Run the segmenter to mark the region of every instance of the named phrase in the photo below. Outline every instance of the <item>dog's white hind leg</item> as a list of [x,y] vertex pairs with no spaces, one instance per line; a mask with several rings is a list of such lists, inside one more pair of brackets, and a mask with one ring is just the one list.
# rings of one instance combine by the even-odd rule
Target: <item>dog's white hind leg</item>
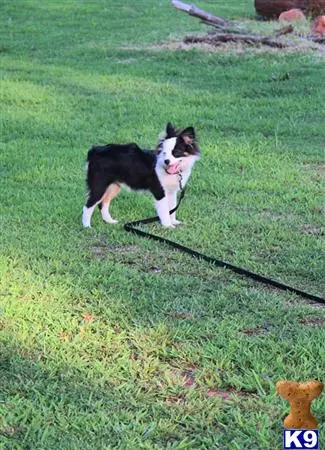
[[109,207],[112,200],[117,196],[121,189],[119,185],[114,183],[109,186],[106,190],[104,195],[101,201],[101,213],[102,219],[106,222],[111,224],[115,224],[119,222],[118,221],[113,219],[109,211]]
[[84,206],[83,208],[82,223],[84,227],[89,228],[91,227],[91,219],[95,208],[99,202],[96,203],[90,207]]

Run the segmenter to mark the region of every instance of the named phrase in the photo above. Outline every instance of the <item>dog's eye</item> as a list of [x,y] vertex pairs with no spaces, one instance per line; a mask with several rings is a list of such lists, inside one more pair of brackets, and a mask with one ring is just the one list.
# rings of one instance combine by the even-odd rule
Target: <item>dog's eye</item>
[[176,158],[180,158],[178,157],[184,156],[184,152],[181,150],[176,148],[172,151],[172,155]]

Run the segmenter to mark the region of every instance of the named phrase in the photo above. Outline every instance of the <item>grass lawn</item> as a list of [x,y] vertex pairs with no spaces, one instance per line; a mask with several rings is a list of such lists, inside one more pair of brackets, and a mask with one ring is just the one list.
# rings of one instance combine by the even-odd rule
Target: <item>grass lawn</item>
[[[282,420],[289,407],[274,391],[278,379],[324,380],[324,331],[325,309],[295,296],[266,287],[124,232],[122,223],[154,214],[151,197],[124,192],[112,205],[112,214],[121,224],[109,227],[95,212],[92,230],[81,229],[81,212],[85,197],[84,166],[87,149],[94,143],[135,141],[150,149],[168,120],[179,126],[195,125],[203,156],[194,169],[179,217],[186,225],[170,232],[154,224],[149,230],[201,251],[321,296],[325,290],[324,214],[325,114],[324,58],[314,52],[240,51],[234,46],[223,47],[218,51],[196,48],[182,50],[166,44],[205,30],[199,21],[173,9],[167,0],[2,1],[1,86],[1,127],[0,194],[1,200],[0,315],[0,449],[273,449],[282,449]],[[252,1],[209,2],[196,1],[199,6],[217,14],[249,21],[254,15]],[[321,438],[325,442],[325,394],[313,403],[313,410],[320,423]]]

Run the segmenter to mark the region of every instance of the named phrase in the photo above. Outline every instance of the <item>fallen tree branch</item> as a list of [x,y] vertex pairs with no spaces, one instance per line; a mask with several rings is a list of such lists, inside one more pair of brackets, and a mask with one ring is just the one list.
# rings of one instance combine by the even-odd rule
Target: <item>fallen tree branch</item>
[[[294,48],[298,49],[299,47],[296,43],[277,40],[279,36],[285,35],[293,32],[294,28],[291,24],[276,31],[274,36],[264,36],[251,34],[245,29],[243,25],[219,16],[215,16],[193,5],[185,3],[179,0],[171,0],[172,6],[181,11],[185,12],[190,15],[199,18],[202,22],[215,28],[215,33],[204,36],[187,36],[184,40],[185,43],[208,43],[214,45],[218,45],[219,43],[234,42],[243,42],[249,44],[257,44],[264,45],[275,48]],[[321,36],[311,35],[303,37],[307,40],[310,40],[318,44],[325,44],[325,38]],[[325,51],[324,47],[317,47],[313,50]]]
[[308,37],[306,37],[316,43],[321,44],[325,44],[325,36],[317,36],[313,35]]
[[297,35],[300,39],[304,39],[307,40],[320,44],[325,44],[325,35],[315,34],[303,34],[301,33]]
[[[295,43],[286,41],[286,42],[277,40],[269,37],[265,37],[256,35],[245,35],[226,33],[219,34],[200,36],[186,36],[184,39],[184,43],[207,43],[211,45],[219,45],[220,43],[235,42],[243,42],[251,45],[258,44],[280,49],[287,48],[292,48],[298,50],[304,48]],[[325,52],[325,47],[309,47],[310,50]],[[318,43],[323,43],[321,42],[314,41]],[[319,40],[324,38],[318,38]]]
[[222,17],[216,16],[213,15],[205,11],[198,8],[194,5],[187,4],[182,2],[178,0],[172,0],[172,6],[173,6],[177,9],[187,13],[192,16],[197,17],[204,21],[206,23],[210,25],[215,25],[219,26],[228,25],[230,24],[230,21]]
[[283,42],[273,39],[269,37],[265,37],[256,35],[246,35],[230,33],[223,33],[221,34],[210,35],[204,36],[186,36],[184,40],[185,43],[206,43],[213,44],[231,42],[244,42],[250,44],[260,44],[269,46],[275,48],[283,48],[296,47],[296,44],[288,42]]
[[[171,2],[174,7],[179,10],[185,12],[191,16],[199,18],[204,24],[212,26],[215,28],[215,32],[226,34],[237,34],[250,33],[243,24],[232,21],[219,16],[215,16],[203,10],[198,8],[194,5],[185,3],[179,0],[172,0]],[[293,31],[292,25],[287,25],[289,26],[284,27],[277,31],[276,37],[289,33]]]
[[276,31],[275,36],[277,37],[291,33],[294,31],[294,27],[290,24]]

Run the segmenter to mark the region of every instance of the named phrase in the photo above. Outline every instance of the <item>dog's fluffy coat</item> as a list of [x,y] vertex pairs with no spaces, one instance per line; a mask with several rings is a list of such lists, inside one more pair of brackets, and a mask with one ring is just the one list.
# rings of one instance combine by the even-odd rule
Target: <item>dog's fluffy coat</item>
[[176,213],[170,215],[169,211],[176,207],[180,173],[182,178],[182,186],[184,187],[189,177],[195,161],[199,159],[200,153],[195,137],[194,127],[189,127],[179,132],[168,122],[164,135],[160,139],[156,152],[141,149],[134,143],[122,145],[110,144],[103,146],[94,146],[89,150],[87,161],[87,176],[88,198],[83,210],[82,224],[86,227],[90,227],[92,215],[96,206],[100,207],[103,220],[109,223],[118,223],[111,216],[109,210],[110,202],[119,193],[121,186],[125,185],[133,190],[141,190],[150,191],[154,197],[156,208],[161,224],[166,227],[172,227],[180,223],[176,219]]

